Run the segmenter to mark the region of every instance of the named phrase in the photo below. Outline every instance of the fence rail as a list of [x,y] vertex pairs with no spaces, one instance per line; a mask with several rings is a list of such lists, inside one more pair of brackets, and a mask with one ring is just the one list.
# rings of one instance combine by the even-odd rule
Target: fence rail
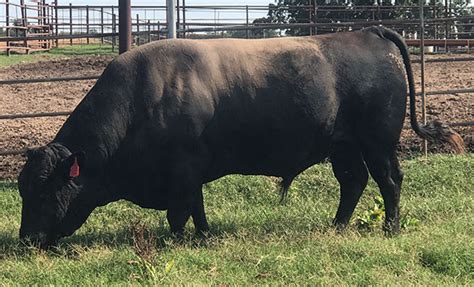
[[[448,6],[427,6],[422,10],[417,6],[380,6],[376,5],[370,6],[306,5],[298,6],[292,5],[282,6],[244,5],[198,6],[189,5],[178,7],[178,28],[177,33],[183,37],[191,33],[216,33],[246,31],[246,38],[251,37],[250,32],[258,33],[260,31],[305,28],[312,34],[350,30],[355,30],[371,25],[386,25],[400,32],[415,33],[421,28],[431,29],[428,33],[433,33],[435,39],[424,39],[424,46],[446,47],[461,46],[469,48],[474,46],[474,39],[459,39],[474,36],[474,15],[453,18]],[[11,42],[50,41],[69,40],[72,46],[74,39],[84,39],[101,38],[101,44],[107,38],[111,38],[114,44],[118,35],[117,31],[118,23],[118,6],[78,5],[51,5],[47,4],[31,5],[18,5],[14,3],[0,1],[0,5],[8,5],[26,10],[45,9],[50,12],[40,12],[15,18],[22,21],[23,25],[11,24],[12,15],[7,13],[5,22],[0,21],[0,28],[6,29],[6,36],[0,38],[0,42],[7,42],[6,49],[22,49],[15,45]],[[167,23],[158,14],[165,11],[166,6],[143,6],[132,6],[132,10],[137,12],[132,25],[136,31],[131,32],[136,37],[137,45],[142,41],[160,39],[167,31]],[[309,12],[309,17],[300,23],[254,23],[249,16],[250,11],[262,13],[266,11],[283,9],[287,11],[300,9]],[[52,82],[96,80],[98,75],[85,76],[0,80],[0,85],[9,85]],[[434,18],[424,20],[425,25],[420,25],[420,19],[383,19],[383,13],[396,11],[402,9],[416,13],[427,11],[441,14]],[[71,111],[61,111],[20,114],[0,115],[0,120],[9,120],[44,117],[60,117],[70,115]],[[235,16],[231,18],[214,20],[188,17],[191,11],[197,12],[212,11],[217,12],[236,11],[245,12],[240,16]],[[417,96],[425,96],[451,94],[474,93],[474,88],[429,91],[423,94],[417,92]],[[451,57],[439,59],[425,59],[423,63],[458,62],[474,61],[474,57]],[[331,18],[320,17],[321,13],[342,13],[347,18],[335,23]],[[47,36],[41,33],[31,36],[27,32],[31,29],[38,29],[46,26],[54,31]],[[28,148],[12,150],[0,150],[0,156],[25,154]],[[451,123],[451,126],[458,127],[474,126],[474,121]],[[423,46],[419,39],[406,39],[406,43],[411,46]],[[355,19],[349,16],[361,12],[368,13],[366,19]],[[452,27],[472,27],[468,32],[453,31]],[[423,60],[413,59],[412,63],[421,63]],[[29,21],[42,21],[40,25]],[[11,36],[11,31],[16,31],[17,35]],[[158,38],[152,39],[152,35]]]
[[[183,5],[178,4],[178,35],[185,37],[190,33],[210,33],[247,31],[247,37],[253,37],[250,32],[254,31],[303,28],[311,30],[310,34],[330,32],[340,29],[357,29],[365,26],[382,24],[408,33],[417,32],[419,25],[419,20],[416,16],[420,11],[420,7],[412,5],[354,5],[349,1],[339,5],[317,5],[315,0],[308,0],[308,5]],[[101,44],[106,37],[117,37],[116,28],[118,24],[118,5],[59,5],[55,2],[48,4],[43,0],[35,0],[33,5],[19,5],[10,1],[0,1],[0,5],[5,5],[7,13],[11,9],[20,9],[29,8],[38,10],[36,14],[6,15],[4,21],[0,20],[0,27],[3,21],[7,27],[7,37],[0,37],[0,42],[24,42],[41,40],[46,41],[54,40],[57,46],[59,40],[69,40],[72,46],[74,39],[86,39],[88,44],[90,38],[101,38]],[[426,5],[423,10],[429,12],[434,18],[425,19],[425,24],[429,26],[434,37],[450,39],[459,38],[473,38],[474,15],[468,16],[453,17],[451,3],[446,6],[438,5]],[[156,35],[166,32],[167,23],[164,14],[167,6],[159,5],[138,5],[131,6],[133,18],[132,25],[137,37],[137,43],[154,40],[149,37],[139,37],[143,34]],[[254,23],[254,20],[267,18],[267,11],[301,11],[309,15],[303,19],[297,19],[297,23]],[[10,35],[12,31],[32,29],[37,24],[28,22],[32,19],[46,18],[41,23],[52,29],[46,37],[23,35]],[[195,15],[203,12],[230,13],[234,15],[223,18],[218,17],[200,17]],[[393,12],[406,14],[407,19],[393,19]],[[443,43],[445,47],[466,44],[454,42],[450,44]],[[13,19],[24,23],[22,25],[10,25]],[[7,45],[6,49],[16,49],[19,45]],[[468,30],[453,30],[453,27],[463,28]],[[141,31],[141,27],[148,27],[147,31]],[[254,14],[249,18],[249,12]],[[438,42],[433,45],[443,45]],[[412,45],[419,45],[417,41]],[[471,42],[466,45],[471,46]]]

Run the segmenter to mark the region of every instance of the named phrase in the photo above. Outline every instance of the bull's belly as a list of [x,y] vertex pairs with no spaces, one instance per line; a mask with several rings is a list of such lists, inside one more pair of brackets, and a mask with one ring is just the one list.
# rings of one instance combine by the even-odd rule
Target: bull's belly
[[247,138],[228,138],[228,144],[208,147],[212,155],[212,160],[206,173],[205,183],[229,174],[258,175],[274,176],[281,177],[295,176],[311,166],[324,160],[328,156],[330,148],[330,135],[326,132],[312,133],[299,135],[298,137],[292,134],[277,136],[255,137],[251,139]]

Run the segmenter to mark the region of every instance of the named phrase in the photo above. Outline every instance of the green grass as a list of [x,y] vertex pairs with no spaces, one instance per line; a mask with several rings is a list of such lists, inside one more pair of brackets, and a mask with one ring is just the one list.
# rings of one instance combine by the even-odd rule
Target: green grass
[[[401,202],[404,225],[401,236],[385,238],[380,228],[381,220],[375,219],[371,223],[376,229],[358,229],[357,220],[378,209],[379,192],[371,181],[356,211],[353,222],[348,230],[340,234],[334,231],[330,224],[338,203],[338,186],[328,164],[316,166],[299,176],[290,191],[289,199],[285,205],[279,205],[275,179],[262,177],[229,176],[207,185],[205,189],[205,202],[212,235],[206,240],[188,239],[182,245],[174,243],[168,231],[164,212],[141,209],[127,202],[119,202],[97,209],[82,228],[74,235],[61,241],[57,250],[47,252],[20,246],[18,239],[21,206],[15,183],[1,183],[0,202],[0,280],[1,284],[38,285],[78,285],[135,284],[160,285],[165,284],[184,285],[251,285],[255,284],[280,285],[474,285],[474,156],[464,156],[432,156],[427,159],[421,158],[402,162],[405,178]],[[137,220],[141,221],[151,233],[157,236],[153,250],[140,257],[140,248],[134,248],[130,225]],[[187,226],[192,232],[192,223]]]
[[114,52],[111,45],[76,45],[72,46],[61,46],[61,47],[52,49],[48,52],[36,52],[28,55],[26,54],[11,54],[9,57],[5,54],[0,54],[0,67],[5,67],[16,64],[42,61],[60,57],[90,56],[99,55],[114,55],[118,53],[116,48]]

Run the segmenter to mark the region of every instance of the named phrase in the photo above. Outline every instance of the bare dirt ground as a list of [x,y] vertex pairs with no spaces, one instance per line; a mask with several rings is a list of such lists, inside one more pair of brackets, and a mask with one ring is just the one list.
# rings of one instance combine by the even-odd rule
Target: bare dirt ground
[[[93,85],[95,81],[76,81],[70,82],[44,83],[16,85],[0,85],[0,114],[11,114],[62,111],[68,111],[73,109]],[[22,64],[0,69],[0,79],[13,79],[68,76],[99,75],[111,60],[113,56],[95,56],[64,59],[58,58],[44,62]],[[0,150],[20,149],[45,144],[52,140],[54,136],[63,123],[66,117],[5,120],[0,120]],[[468,88],[474,87],[474,65],[470,62],[453,62],[449,63],[426,63],[426,91]],[[469,94],[429,96],[427,100],[428,119],[439,119],[447,123],[473,121],[474,115],[474,94]],[[15,178],[24,162],[24,156],[0,156],[0,178]],[[410,129],[402,132],[399,154],[406,157],[421,151],[421,142]],[[474,127],[453,127],[457,132],[461,134],[465,141],[468,152],[474,152]],[[447,152],[448,150],[442,146],[430,145],[430,152]],[[418,88],[420,84],[419,77],[419,64],[413,64]],[[418,108],[418,114],[421,119],[421,108]],[[446,57],[437,55],[427,57]],[[406,121],[406,127],[410,122]]]

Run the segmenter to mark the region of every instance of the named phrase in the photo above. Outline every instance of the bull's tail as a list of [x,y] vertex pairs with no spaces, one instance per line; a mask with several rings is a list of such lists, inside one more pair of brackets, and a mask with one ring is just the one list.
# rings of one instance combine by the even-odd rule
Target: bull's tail
[[464,153],[464,142],[461,136],[450,128],[449,126],[437,120],[434,121],[421,126],[418,124],[416,116],[415,88],[413,74],[407,45],[399,34],[394,31],[381,26],[375,26],[366,29],[375,33],[381,37],[392,41],[399,49],[403,58],[409,85],[410,109],[410,118],[411,126],[418,136],[431,142],[442,143],[446,143],[450,145],[456,153]]
[[285,202],[288,192],[290,186],[294,178],[295,177],[283,177],[282,180],[279,185],[280,185],[280,204],[282,204]]

